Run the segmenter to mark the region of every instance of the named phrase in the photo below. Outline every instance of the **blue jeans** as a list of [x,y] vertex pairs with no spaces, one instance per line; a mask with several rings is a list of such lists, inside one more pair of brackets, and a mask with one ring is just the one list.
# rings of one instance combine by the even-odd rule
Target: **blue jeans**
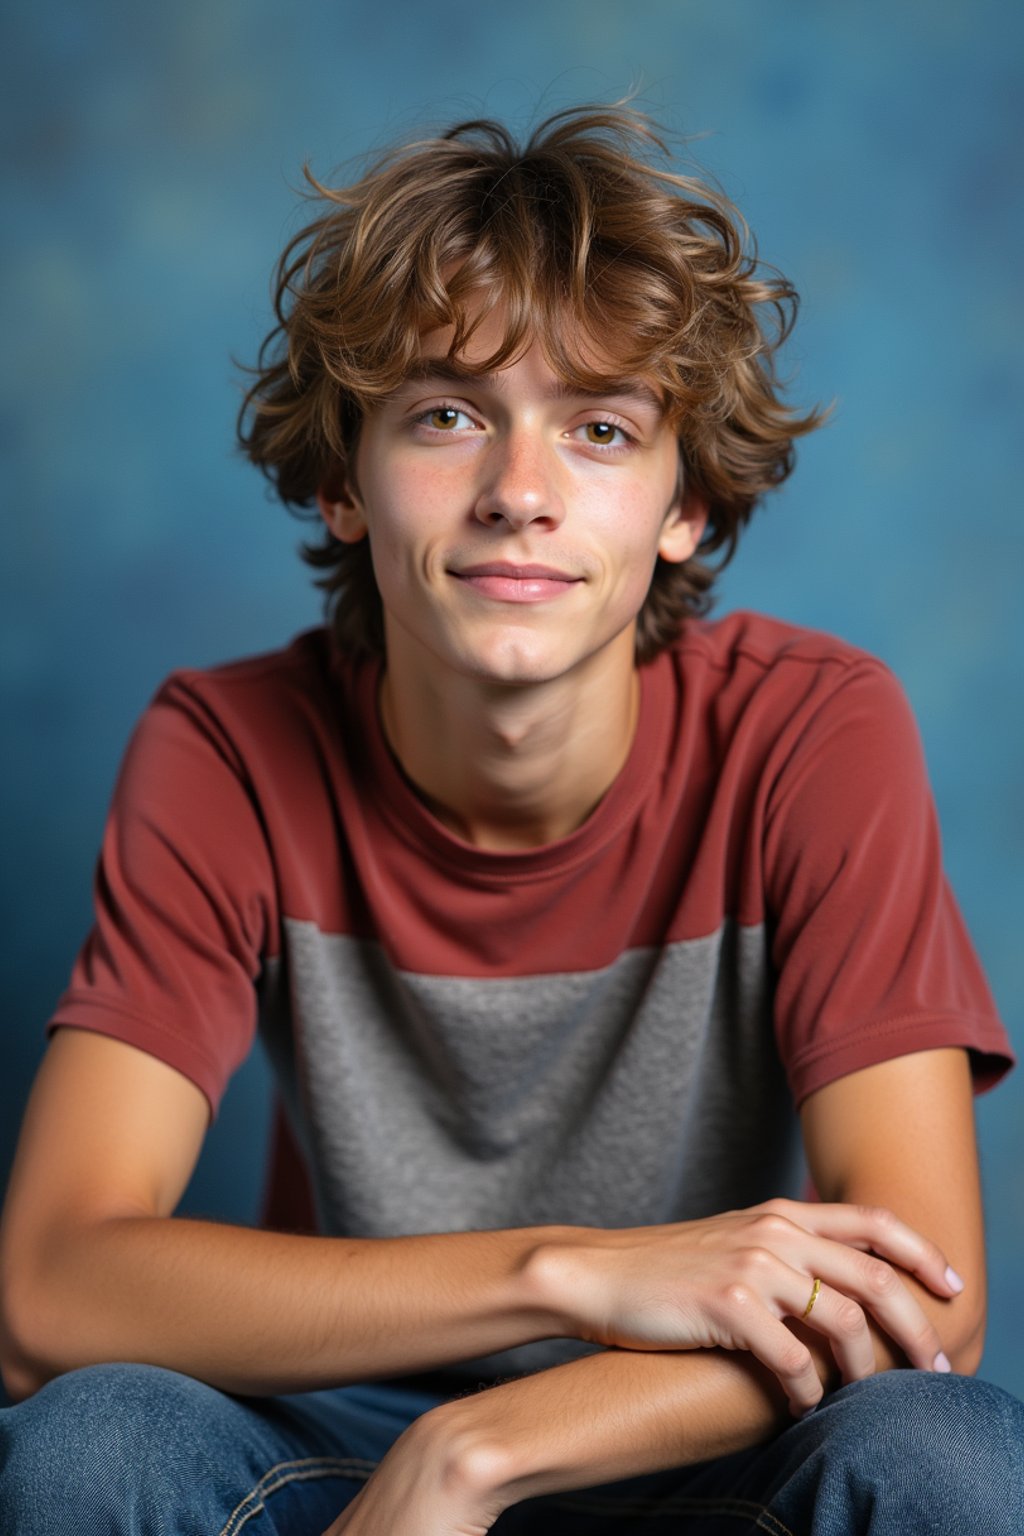
[[[356,1493],[394,1439],[412,1419],[441,1400],[438,1396],[386,1383],[273,1399],[236,1398],[179,1374],[143,1365],[109,1365],[71,1371],[16,1408],[0,1412],[0,1533],[4,1536],[237,1536],[318,1536]],[[732,1536],[764,1531],[773,1536],[1020,1536],[1024,1529],[1024,1404],[981,1380],[904,1370],[848,1385],[767,1445],[701,1465],[518,1504],[492,1527],[497,1536],[625,1536],[630,1533]]]

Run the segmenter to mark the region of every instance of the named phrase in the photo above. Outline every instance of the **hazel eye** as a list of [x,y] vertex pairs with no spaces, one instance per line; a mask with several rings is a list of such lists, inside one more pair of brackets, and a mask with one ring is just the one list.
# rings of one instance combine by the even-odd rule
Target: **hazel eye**
[[582,430],[585,436],[585,441],[592,445],[602,447],[619,447],[626,446],[630,440],[623,429],[614,423],[606,420],[596,419],[583,425]]
[[452,431],[459,423],[460,418],[468,419],[462,411],[450,406],[443,406],[435,408],[428,412],[425,419],[432,428],[445,432]]

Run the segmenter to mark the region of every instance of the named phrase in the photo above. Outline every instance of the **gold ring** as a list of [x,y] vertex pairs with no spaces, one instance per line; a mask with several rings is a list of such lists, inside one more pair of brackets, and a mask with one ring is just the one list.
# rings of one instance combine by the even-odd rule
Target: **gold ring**
[[821,1284],[821,1279],[815,1276],[811,1295],[801,1317],[806,1318],[812,1310],[820,1292]]

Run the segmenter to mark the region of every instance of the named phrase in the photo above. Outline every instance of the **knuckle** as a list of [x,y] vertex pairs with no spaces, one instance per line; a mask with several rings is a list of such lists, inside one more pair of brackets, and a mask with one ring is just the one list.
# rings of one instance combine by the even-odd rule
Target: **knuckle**
[[865,1221],[876,1230],[889,1231],[898,1224],[898,1218],[890,1209],[882,1206],[863,1206],[859,1208]]
[[841,1333],[848,1337],[856,1337],[866,1328],[866,1321],[863,1309],[853,1300],[846,1298],[837,1306],[835,1314],[835,1321]]
[[752,1294],[747,1287],[740,1282],[734,1282],[726,1286],[722,1294],[723,1310],[745,1310],[749,1308],[753,1300]]
[[795,1338],[792,1343],[785,1346],[781,1349],[778,1357],[780,1369],[787,1375],[791,1377],[797,1377],[809,1373],[814,1373],[813,1360],[808,1350]]
[[740,1264],[741,1272],[749,1275],[760,1276],[777,1262],[773,1254],[766,1248],[759,1246],[754,1246],[744,1250],[740,1257]]
[[793,1231],[793,1223],[779,1213],[767,1213],[759,1216],[755,1224],[755,1231],[760,1241],[765,1242],[774,1239],[783,1239]]
[[886,1297],[892,1295],[899,1287],[900,1283],[893,1267],[884,1261],[869,1257],[864,1264],[864,1277],[866,1285],[875,1296]]

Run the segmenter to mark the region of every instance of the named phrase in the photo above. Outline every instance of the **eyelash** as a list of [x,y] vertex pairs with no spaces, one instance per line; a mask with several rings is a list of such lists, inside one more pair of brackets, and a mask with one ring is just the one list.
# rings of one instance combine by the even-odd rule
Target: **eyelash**
[[435,431],[438,436],[455,435],[451,430],[447,431],[430,427],[430,418],[437,413],[444,411],[450,411],[472,420],[469,413],[462,407],[449,402],[442,401],[426,410],[415,415],[412,419],[413,425],[425,426],[430,430]]
[[[586,427],[597,424],[609,426],[619,433],[622,441],[606,444],[588,442],[584,445],[603,454],[625,453],[638,447],[638,440],[618,422],[609,417],[597,416],[579,424],[572,432],[584,431]],[[443,401],[412,417],[412,425],[424,427],[438,437],[454,435],[458,429],[443,429],[430,426],[430,417],[440,411],[450,411],[472,420],[471,415],[465,408],[452,402]]]

